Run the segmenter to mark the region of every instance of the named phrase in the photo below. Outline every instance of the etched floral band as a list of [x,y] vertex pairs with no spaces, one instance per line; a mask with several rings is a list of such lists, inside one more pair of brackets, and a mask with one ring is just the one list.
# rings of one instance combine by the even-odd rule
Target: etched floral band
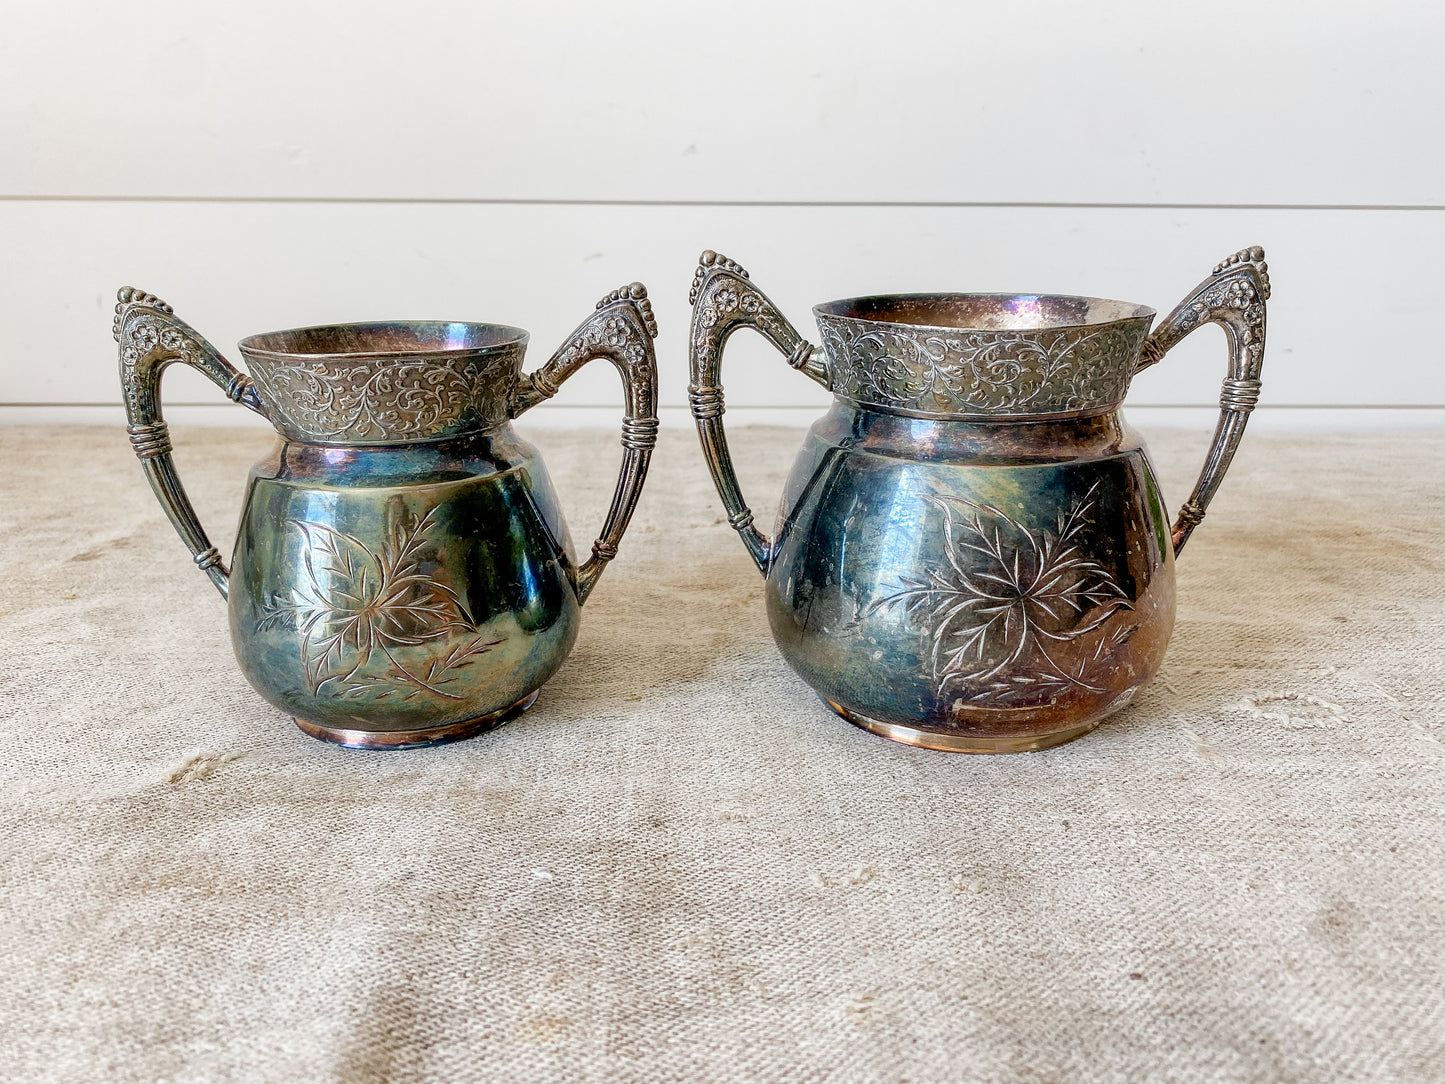
[[[762,572],[771,627],[785,659],[841,716],[887,737],[932,748],[973,752],[1004,752],[1043,748],[1080,736],[1127,703],[1161,664],[1174,621],[1174,563],[1219,485],[1259,396],[1269,282],[1262,250],[1249,247],[1225,260],[1150,332],[1156,312],[1146,306],[1082,296],[1010,294],[913,294],[853,298],[815,306],[822,347],[811,346],[733,260],[705,251],[693,281],[689,395],[707,461],[731,523]],[[835,393],[834,406],[811,429],[785,489],[775,539],[759,531],[734,474],[723,424],[722,349],[732,332],[746,326],[766,337],[798,370]],[[1119,411],[1133,377],[1205,322],[1225,328],[1230,368],[1221,388],[1219,425],[1200,477],[1171,529],[1146,450]]]

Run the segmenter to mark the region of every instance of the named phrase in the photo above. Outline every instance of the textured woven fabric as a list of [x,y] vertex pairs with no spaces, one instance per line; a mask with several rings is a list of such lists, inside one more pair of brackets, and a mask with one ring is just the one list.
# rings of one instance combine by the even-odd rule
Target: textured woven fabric
[[[1284,436],[1252,433],[1179,567],[1179,620],[1163,673],[1128,709],[1073,745],[1009,758],[953,755],[898,746],[841,722],[785,667],[769,638],[759,577],[724,519],[691,434],[665,431],[635,523],[588,606],[576,651],[527,715],[478,740],[409,753],[344,752],[307,738],[248,689],[231,656],[222,603],[172,533],[118,430],[0,430],[0,738],[0,1077],[30,1081],[1441,1081],[1445,1075],[1445,434]],[[247,469],[270,439],[254,430],[179,433],[178,463],[203,519],[225,549]],[[616,434],[535,432],[584,550],[611,495]],[[797,430],[736,431],[733,451],[755,507],[769,507],[801,438]],[[1208,435],[1158,431],[1150,441],[1171,504],[1186,495]]]

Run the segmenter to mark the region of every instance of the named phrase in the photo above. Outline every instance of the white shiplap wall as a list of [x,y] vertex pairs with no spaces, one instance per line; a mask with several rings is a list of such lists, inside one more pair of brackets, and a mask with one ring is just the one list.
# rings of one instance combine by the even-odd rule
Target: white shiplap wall
[[[1429,333],[1445,290],[1445,150],[1439,137],[1445,100],[1445,8],[1433,3],[1275,3],[1213,8],[1156,2],[988,4],[950,2],[685,4],[280,2],[104,4],[6,4],[0,46],[0,421],[118,419],[109,308],[121,282],[156,292],[223,349],[246,333],[296,324],[397,316],[493,320],[529,327],[538,363],[607,289],[635,278],[648,282],[659,315],[663,402],[679,417],[685,400],[686,294],[698,250],[712,246],[742,261],[808,335],[811,303],[852,293],[934,289],[1013,289],[1110,295],[1168,308],[1222,257],[1245,243],[1266,245],[1275,284],[1262,418],[1445,424],[1445,367]],[[730,406],[752,419],[807,417],[825,397],[756,342],[738,341],[727,377]],[[1200,334],[1139,381],[1130,403],[1174,407],[1213,404],[1224,365],[1221,335]],[[614,375],[598,366],[571,382],[559,402],[618,413]],[[190,373],[167,381],[172,404],[216,403],[216,392]],[[193,419],[245,421],[244,412],[195,408]]]

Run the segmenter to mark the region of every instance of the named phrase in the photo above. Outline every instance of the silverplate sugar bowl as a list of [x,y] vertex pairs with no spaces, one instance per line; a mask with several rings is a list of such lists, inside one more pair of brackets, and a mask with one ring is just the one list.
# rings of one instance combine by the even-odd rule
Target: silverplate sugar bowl
[[[1224,261],[1150,332],[1156,312],[1143,305],[1078,296],[1017,294],[926,294],[859,297],[815,306],[822,347],[808,344],[737,263],[705,251],[692,290],[690,397],[704,452],[729,518],[763,575],[771,630],[785,659],[839,716],[886,737],[929,748],[977,753],[1037,750],[1078,738],[1125,705],[1160,667],[1174,623],[1175,561],[1221,483],[1259,394],[1269,284],[1262,249],[1249,247]],[[722,350],[730,334],[744,326],[760,333],[799,371],[834,392],[833,407],[812,426],[786,485],[774,539],[759,532],[734,474],[723,425]],[[1119,412],[1131,380],[1192,331],[1210,322],[1225,329],[1230,353],[1219,423],[1201,475],[1171,529],[1147,449]]]
[[[121,289],[114,322],[131,442],[157,497],[196,561],[228,603],[232,640],[241,669],[258,692],[314,737],[354,748],[401,748],[464,739],[525,710],[568,655],[577,635],[579,612],[616,549],[640,494],[656,435],[655,323],[645,289],[636,283],[607,295],[545,365],[529,375],[520,371],[529,334],[515,327],[471,322],[385,322],[312,327],[250,336],[239,344],[250,374],[241,374],[161,300],[135,289]],[[623,460],[610,510],[589,559],[578,565],[556,495],[537,450],[514,432],[511,421],[555,394],[562,382],[593,358],[607,358],[624,382]],[[273,450],[251,469],[231,563],[226,563],[199,523],[176,472],[160,400],[161,373],[178,361],[200,370],[237,402],[271,421],[279,435]]]

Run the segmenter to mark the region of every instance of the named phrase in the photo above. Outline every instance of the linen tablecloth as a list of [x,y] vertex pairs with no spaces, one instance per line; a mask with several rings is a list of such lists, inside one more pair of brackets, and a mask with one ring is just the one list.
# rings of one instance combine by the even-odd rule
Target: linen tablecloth
[[[1251,434],[1178,569],[1179,620],[1161,676],[1091,736],[1051,751],[1001,757],[951,755],[892,744],[837,719],[783,663],[769,637],[759,576],[724,519],[691,433],[665,430],[635,522],[586,609],[575,653],[528,714],[479,740],[402,754],[343,751],[309,739],[247,687],[232,658],[222,602],[175,538],[118,429],[0,430],[0,776],[0,1077],[43,1081],[1310,1081],[1445,1080],[1445,434]],[[257,430],[183,430],[176,459],[202,517],[225,552],[248,466],[272,439]],[[535,432],[583,550],[611,497],[615,432]],[[801,438],[797,429],[737,429],[732,447],[755,508],[771,506]],[[1148,432],[1170,505],[1187,495],[1208,434]]]

